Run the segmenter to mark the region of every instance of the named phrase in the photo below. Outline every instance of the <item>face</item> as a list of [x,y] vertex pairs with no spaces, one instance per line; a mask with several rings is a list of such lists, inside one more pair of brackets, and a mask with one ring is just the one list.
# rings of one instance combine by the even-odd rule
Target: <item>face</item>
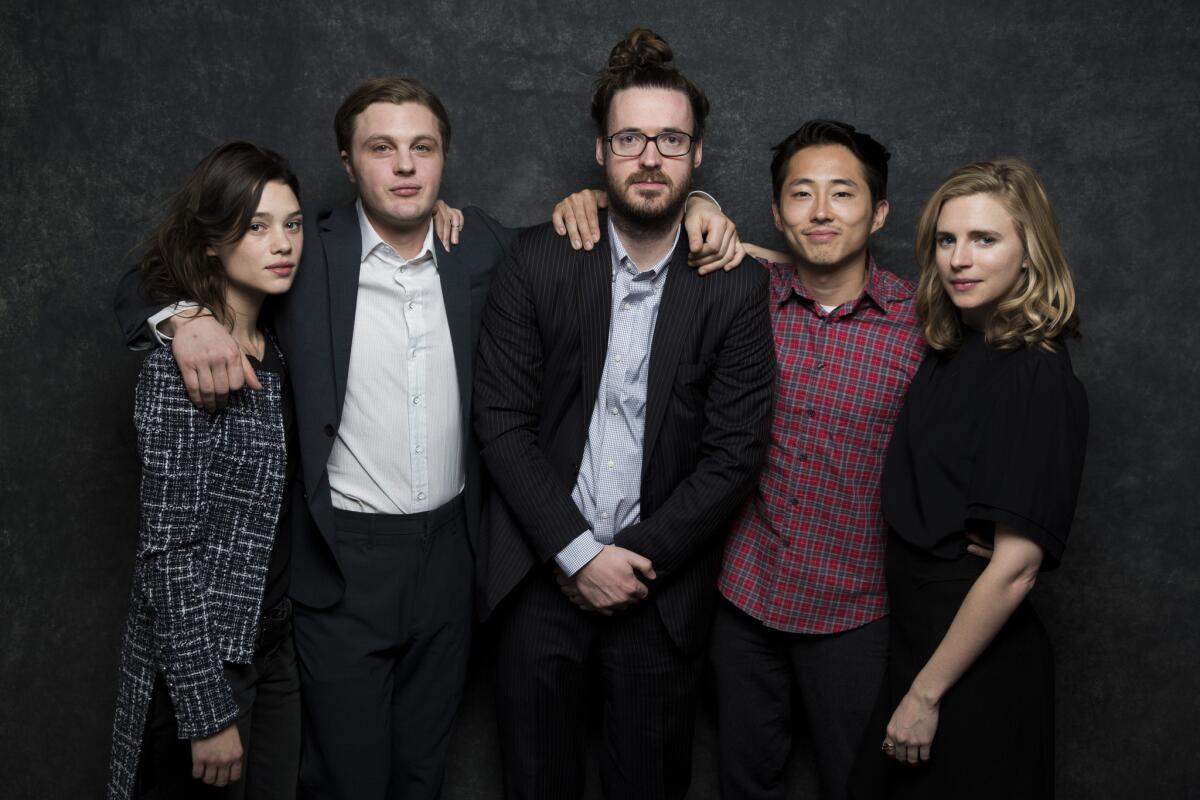
[[839,145],[818,145],[804,148],[793,154],[789,160],[779,199],[772,206],[775,225],[783,234],[792,253],[799,262],[811,268],[831,271],[850,266],[864,268],[868,237],[884,224],[889,208],[885,200],[873,206],[863,165],[849,148]]
[[953,303],[962,313],[965,323],[974,327],[982,327],[999,302],[1010,294],[1027,265],[1024,249],[1012,217],[1000,201],[989,194],[976,194],[949,199],[943,205],[938,218],[936,237],[936,264],[943,287]]
[[356,184],[367,215],[382,235],[389,233],[405,233],[427,226],[439,192],[444,164],[444,148],[436,116],[424,105],[412,102],[400,103],[381,102],[372,104],[355,118],[350,150],[341,152],[343,164],[351,181]]
[[291,287],[301,254],[303,239],[303,227],[299,202],[291,188],[283,182],[269,182],[264,186],[259,204],[247,231],[238,241],[222,247],[209,249],[209,254],[218,256],[224,267],[230,292],[243,297],[259,297],[286,292]]
[[[648,141],[641,156],[617,156],[601,137],[596,141],[596,160],[604,167],[608,197],[615,212],[631,220],[648,224],[669,223],[680,213],[691,186],[692,172],[702,161],[702,144],[694,141],[690,153],[676,157],[663,157],[654,142]],[[682,91],[655,88],[632,88],[619,91],[613,96],[608,113],[607,136],[638,132],[648,137],[673,132],[691,135],[695,132],[691,103]]]

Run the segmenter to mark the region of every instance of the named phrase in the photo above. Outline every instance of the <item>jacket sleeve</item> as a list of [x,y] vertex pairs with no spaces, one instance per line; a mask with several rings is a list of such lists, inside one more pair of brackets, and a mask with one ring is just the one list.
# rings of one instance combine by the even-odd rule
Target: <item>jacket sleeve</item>
[[518,252],[514,251],[495,275],[483,314],[478,346],[474,385],[474,422],[483,457],[494,484],[519,521],[521,529],[541,562],[548,562],[589,525],[572,500],[569,489],[539,447],[539,421],[541,414],[544,357],[535,304]]
[[140,270],[135,266],[127,271],[119,282],[114,300],[114,311],[126,346],[135,350],[145,350],[157,346],[158,342],[147,324],[147,320],[166,306],[162,304],[154,304],[146,301],[141,292],[142,284]]
[[220,731],[236,720],[239,711],[224,677],[215,624],[209,605],[207,571],[202,557],[205,540],[204,520],[207,502],[207,472],[213,455],[212,432],[217,418],[191,406],[169,346],[150,355],[144,363],[137,388],[134,419],[142,465],[140,537],[138,551],[139,582],[149,606],[153,624],[154,643],[175,710],[180,738],[202,738]]
[[705,403],[706,425],[701,436],[697,466],[651,515],[617,533],[615,543],[649,558],[659,579],[673,573],[708,546],[714,536],[725,534],[733,516],[753,486],[766,454],[774,396],[775,356],[767,293],[769,283],[761,279],[745,295],[716,355]]

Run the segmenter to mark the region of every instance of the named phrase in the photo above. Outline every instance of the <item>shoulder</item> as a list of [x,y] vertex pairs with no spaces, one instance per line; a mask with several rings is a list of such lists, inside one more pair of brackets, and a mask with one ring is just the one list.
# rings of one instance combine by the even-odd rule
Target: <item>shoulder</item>
[[[727,271],[721,270],[697,277],[710,291],[714,290],[726,297],[766,297],[772,280],[772,272],[771,265],[748,256],[736,268]],[[681,264],[684,269],[695,271],[692,267],[686,264]],[[680,246],[686,247],[686,241],[681,241]]]
[[995,378],[1007,386],[1009,398],[1014,401],[1053,401],[1083,411],[1087,408],[1086,392],[1073,371],[1067,343],[1059,338],[1049,342],[1050,347],[1036,346],[1020,348],[1004,352],[1000,359],[1002,366]]
[[207,413],[194,407],[188,397],[181,373],[175,361],[170,343],[154,350],[143,360],[135,393],[135,421],[140,424],[156,419],[165,419],[169,417],[177,419],[207,418]]

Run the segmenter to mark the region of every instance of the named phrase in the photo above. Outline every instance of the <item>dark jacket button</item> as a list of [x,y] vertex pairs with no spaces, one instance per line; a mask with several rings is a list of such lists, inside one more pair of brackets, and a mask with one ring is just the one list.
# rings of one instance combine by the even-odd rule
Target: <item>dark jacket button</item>
[[332,437],[335,435],[335,427],[331,424],[326,424],[324,427],[324,431],[327,436]]

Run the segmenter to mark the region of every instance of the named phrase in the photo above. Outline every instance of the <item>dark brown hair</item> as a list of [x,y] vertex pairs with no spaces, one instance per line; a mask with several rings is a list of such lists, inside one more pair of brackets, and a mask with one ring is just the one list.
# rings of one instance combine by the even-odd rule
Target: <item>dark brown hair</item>
[[614,95],[619,91],[630,88],[660,88],[680,91],[689,98],[696,127],[691,136],[698,141],[703,138],[705,123],[709,110],[709,103],[703,91],[672,64],[674,52],[666,41],[649,29],[637,27],[612,48],[606,67],[599,73],[595,82],[591,113],[601,136],[606,135],[607,116]]
[[191,300],[212,311],[218,320],[227,325],[231,322],[225,302],[226,276],[221,259],[207,253],[208,248],[233,244],[245,235],[258,207],[265,184],[274,181],[284,182],[299,197],[298,181],[286,160],[272,151],[241,141],[225,144],[215,149],[195,166],[182,189],[169,202],[166,216],[148,243],[140,264],[145,296],[154,302],[167,303]]
[[1041,181],[1027,162],[1012,158],[964,165],[951,174],[928,199],[919,218],[914,252],[920,271],[917,293],[917,308],[926,342],[935,350],[954,354],[962,342],[962,318],[943,287],[936,264],[937,226],[943,204],[952,199],[980,194],[989,195],[1002,204],[1011,216],[1028,261],[1012,291],[998,303],[984,330],[987,343],[998,350],[1038,346],[1049,350],[1060,336],[1077,334],[1076,294],[1071,274],[1061,243],[1056,216]]
[[355,118],[371,105],[380,102],[398,104],[413,102],[427,107],[437,119],[442,140],[443,152],[449,154],[451,130],[448,114],[438,97],[429,89],[413,79],[402,77],[385,77],[370,80],[357,87],[342,103],[335,114],[334,125],[339,152],[349,152],[352,141]]

